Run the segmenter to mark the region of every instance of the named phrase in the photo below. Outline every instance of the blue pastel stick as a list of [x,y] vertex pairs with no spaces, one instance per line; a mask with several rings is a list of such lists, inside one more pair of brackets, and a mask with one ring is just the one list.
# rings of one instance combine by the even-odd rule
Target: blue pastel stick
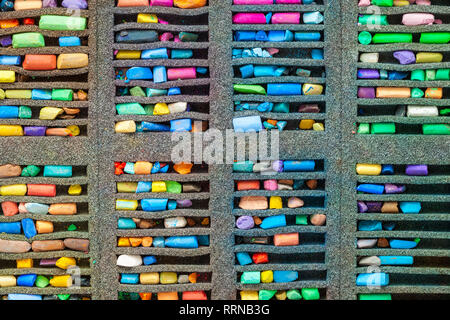
[[118,219],[118,223],[117,225],[119,229],[135,229],[137,228],[136,223],[132,220],[134,219],[128,218],[120,218]]
[[19,222],[4,222],[0,223],[0,233],[13,234],[20,234],[21,232],[21,223]]
[[262,229],[268,229],[286,226],[287,224],[285,215],[275,215],[277,216],[272,216],[264,218],[261,223],[260,226]]
[[273,271],[273,281],[276,283],[285,283],[295,281],[298,279],[298,272],[296,271],[281,271],[275,270],[277,271]]
[[384,190],[384,185],[370,184],[360,184],[357,188],[356,190],[360,192],[362,192],[372,194],[383,194]]
[[42,296],[41,295],[29,294],[11,293],[12,294],[8,294],[8,300],[18,300],[16,301],[25,300],[42,300]]
[[19,115],[19,108],[16,106],[0,106],[0,119],[17,119]]
[[381,231],[382,229],[382,223],[379,221],[373,221],[367,220],[369,221],[360,221],[358,224],[358,230],[361,231]]
[[173,236],[165,239],[165,246],[170,248],[174,248],[191,249],[198,248],[199,244],[196,236]]
[[416,214],[420,213],[421,209],[421,203],[419,202],[400,202],[399,206],[402,212],[406,214]]
[[141,202],[141,206],[143,210],[144,211],[153,212],[158,211],[162,211],[166,210],[168,201],[168,199],[142,199]]
[[283,171],[285,172],[306,171],[314,171],[315,167],[315,161],[311,160],[296,161],[294,160],[287,160],[283,162]]
[[252,264],[252,260],[249,254],[245,252],[237,252],[236,255],[237,260],[240,265],[247,265]]
[[170,126],[163,124],[151,122],[142,121],[139,128],[142,131],[148,131],[155,132],[164,131],[170,131]]
[[79,37],[73,36],[62,36],[64,37],[59,37],[58,42],[59,40],[59,46],[62,47],[80,46],[81,44],[81,40]]
[[256,37],[256,32],[254,31],[236,31],[234,35],[234,40],[237,41],[255,41]]
[[121,276],[120,283],[125,284],[138,284],[139,282],[139,274],[134,274],[122,273]]
[[157,261],[156,257],[154,256],[144,256],[143,259],[143,264],[146,265],[151,265],[156,263]]
[[364,273],[362,274],[358,274],[356,281],[356,285],[359,286],[385,286],[389,284],[389,275],[385,273]]
[[233,119],[233,127],[235,132],[258,132],[262,130],[263,128],[261,118],[260,116],[249,116],[245,117],[238,117]]
[[404,240],[395,239],[389,241],[390,247],[393,249],[411,249],[415,248],[418,244],[416,241]]
[[271,96],[278,96],[297,95],[301,95],[302,93],[302,85],[297,83],[271,83],[267,84],[267,94]]
[[52,98],[52,90],[46,89],[33,89],[32,92],[32,100],[51,100]]
[[190,119],[177,119],[175,120],[171,120],[170,123],[170,131],[173,132],[188,132],[192,130],[192,120]]
[[169,57],[167,48],[159,48],[155,49],[152,49],[142,50],[141,55],[141,59],[168,59]]
[[319,41],[321,37],[321,36],[320,32],[296,32],[294,36],[294,39],[297,41]]
[[412,265],[413,263],[413,257],[411,256],[379,256],[380,262],[381,260],[381,265]]
[[23,231],[25,236],[29,239],[37,235],[37,231],[35,227],[34,221],[30,218],[26,218],[21,220]]
[[133,67],[129,69],[128,69],[126,73],[126,76],[128,80],[149,80],[153,79],[153,74],[150,68],[148,67]]
[[21,63],[21,56],[14,56],[0,55],[0,65],[20,65]]
[[33,287],[37,278],[37,275],[35,274],[25,274],[17,277],[17,286],[32,287]]

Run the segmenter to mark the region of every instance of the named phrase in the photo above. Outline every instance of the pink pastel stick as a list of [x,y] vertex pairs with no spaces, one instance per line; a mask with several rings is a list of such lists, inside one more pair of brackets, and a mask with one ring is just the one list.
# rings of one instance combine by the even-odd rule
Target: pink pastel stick
[[19,208],[19,213],[28,213],[28,212],[25,206],[25,203],[21,203],[23,202],[19,203],[18,210]]
[[426,25],[432,25],[435,20],[435,18],[433,14],[423,13],[410,13],[408,14],[404,14],[402,18],[402,24],[409,26]]
[[273,180],[274,179],[270,180],[265,180],[264,183],[264,189],[266,190],[273,191],[278,189],[278,187],[277,180]]
[[295,12],[291,13],[274,13],[271,20],[272,24],[299,24],[300,22],[300,13],[299,12]]
[[151,2],[150,6],[157,6],[172,7],[173,5],[173,0],[151,0]]
[[365,6],[369,6],[371,5],[371,1],[369,0],[360,0],[358,4],[358,6],[365,7]]
[[275,3],[278,4],[302,4],[302,0],[276,0]]
[[416,4],[419,5],[425,5],[429,6],[431,5],[431,1],[427,0],[416,0]]
[[238,24],[266,24],[266,18],[264,14],[262,13],[239,13],[233,16],[233,23]]
[[189,67],[187,68],[171,68],[167,70],[167,76],[168,80],[188,79],[195,79],[197,78],[196,73],[196,68],[194,67]]
[[233,3],[233,4],[238,5],[269,5],[274,3],[274,0],[234,0]]
[[178,35],[176,35],[174,39],[174,42],[179,43],[177,42],[181,42],[181,41]]

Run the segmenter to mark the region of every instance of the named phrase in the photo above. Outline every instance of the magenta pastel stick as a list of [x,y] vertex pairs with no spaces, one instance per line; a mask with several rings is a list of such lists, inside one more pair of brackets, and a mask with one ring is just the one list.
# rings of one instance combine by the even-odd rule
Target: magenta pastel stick
[[300,13],[298,12],[294,12],[296,13],[277,13],[273,14],[271,22],[273,23],[271,24],[299,24],[300,22]]
[[172,33],[167,32],[163,33],[160,37],[160,41],[170,41],[174,37]]
[[233,4],[238,5],[270,5],[274,3],[274,0],[234,0],[233,3]]
[[275,3],[278,4],[302,4],[302,0],[276,0]]
[[194,67],[189,67],[187,68],[171,68],[167,70],[167,76],[168,80],[172,80],[195,79],[197,78],[196,73],[196,68]]
[[264,14],[262,13],[239,13],[233,16],[233,23],[238,24],[266,24],[266,18]]
[[159,6],[172,7],[173,5],[173,0],[151,0],[150,6]]

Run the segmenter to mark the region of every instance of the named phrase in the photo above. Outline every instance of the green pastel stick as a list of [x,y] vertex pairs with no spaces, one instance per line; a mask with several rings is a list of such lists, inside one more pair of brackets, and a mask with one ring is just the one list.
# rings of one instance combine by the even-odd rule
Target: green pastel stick
[[361,15],[358,20],[359,24],[364,25],[389,25],[386,15]]
[[425,75],[426,73],[426,81],[434,81],[436,78],[436,70],[426,70]]
[[384,294],[379,293],[381,294],[360,294],[359,296],[359,300],[392,300],[392,298],[391,294],[383,293]]
[[413,41],[413,35],[410,33],[377,33],[373,35],[372,42],[373,43],[379,44],[388,43],[412,43]]
[[63,101],[72,101],[73,97],[73,90],[71,89],[52,89],[52,100]]
[[144,108],[146,115],[153,115],[154,111],[154,106],[156,105],[151,104],[149,105],[145,105]]
[[19,106],[19,113],[18,115],[20,119],[30,119],[32,116],[32,111],[30,107],[26,106]]
[[422,98],[424,95],[424,91],[419,88],[413,88],[411,91],[411,97],[414,98]]
[[295,223],[298,225],[308,225],[308,219],[307,215],[297,215],[296,218]]
[[254,163],[251,161],[239,161],[233,163],[233,171],[236,172],[245,172],[250,173],[248,172],[253,172],[253,167]]
[[440,115],[447,116],[445,115],[450,115],[450,108],[446,108],[441,110],[440,111]]
[[116,105],[116,109],[118,114],[121,115],[146,115],[146,113],[142,105],[138,103],[122,103]]
[[438,69],[436,72],[436,80],[450,80],[450,69]]
[[302,288],[301,290],[301,294],[304,300],[319,300],[320,298],[320,294],[318,289],[316,288]]
[[358,40],[361,44],[366,45],[370,44],[372,41],[372,37],[371,33],[367,31],[364,31],[359,33]]
[[437,32],[433,33],[422,33],[420,39],[420,43],[431,44],[445,44],[450,42],[450,32]]
[[234,89],[236,92],[249,94],[258,94],[265,95],[267,94],[265,89],[263,86],[259,85],[255,85],[239,84],[235,84],[234,87]]
[[368,123],[361,123],[360,125],[359,123],[358,132],[360,134],[369,134],[370,132],[370,124]]
[[384,7],[392,7],[393,5],[393,0],[372,0],[371,3],[373,5]]
[[395,123],[373,123],[371,126],[371,134],[395,134],[396,130],[396,126]]
[[448,124],[423,124],[422,129],[423,127],[423,134],[426,135],[450,135],[450,125]]
[[132,87],[130,90],[130,94],[133,96],[145,97],[146,95],[144,91],[141,87],[137,86],[136,87]]
[[275,290],[260,290],[259,293],[259,300],[270,300],[275,295],[277,291]]
[[426,80],[425,79],[425,71],[423,70],[413,70],[411,73],[411,80],[422,81]]
[[246,271],[242,273],[240,280],[241,283],[246,284],[256,284],[260,283],[260,271]]
[[80,31],[86,29],[86,17],[69,16],[47,15],[41,15],[39,22],[39,28],[43,30],[56,30],[61,31],[65,30]]
[[35,32],[29,32],[27,33],[23,33],[13,34],[12,39],[12,47],[15,48],[24,48],[41,47],[45,47],[45,42],[44,37],[42,34]]

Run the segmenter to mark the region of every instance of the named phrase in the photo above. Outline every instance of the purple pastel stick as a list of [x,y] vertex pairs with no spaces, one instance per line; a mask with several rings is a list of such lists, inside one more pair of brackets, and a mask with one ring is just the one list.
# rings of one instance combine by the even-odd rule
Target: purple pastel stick
[[50,7],[52,8],[57,7],[57,1],[55,0],[43,0],[42,3],[42,7],[45,8],[50,8]]
[[62,6],[66,8],[75,9],[85,9],[89,6],[88,5],[86,0],[65,0],[62,2]]
[[375,88],[373,87],[359,87],[358,90],[358,98],[370,99],[374,99],[376,97]]
[[192,206],[192,201],[188,199],[183,199],[175,201],[177,202],[177,207],[182,208],[188,208]]
[[381,202],[366,202],[367,208],[368,206],[368,211],[366,212],[373,213],[377,213],[381,212],[381,210],[383,203]]
[[56,261],[59,259],[55,258],[51,258],[49,259],[41,259],[39,265],[42,266],[52,266],[56,265]]
[[248,230],[253,228],[254,226],[254,221],[252,217],[250,216],[242,216],[237,219],[236,224],[237,228],[244,230]]
[[272,167],[274,171],[278,172],[282,172],[283,170],[283,161],[281,160],[277,160],[272,163]]
[[46,131],[47,127],[43,126],[28,126],[24,127],[24,135],[27,136],[45,136]]
[[7,35],[0,38],[0,43],[2,47],[7,47],[12,45],[12,39],[11,35]]
[[428,174],[428,166],[426,165],[407,165],[406,168],[406,172],[405,170],[406,175],[413,176],[427,176]]
[[380,75],[379,70],[375,69],[358,69],[358,73],[357,74],[358,78],[363,79],[379,79],[380,77]]
[[416,58],[414,53],[413,51],[405,50],[401,50],[403,51],[398,51],[394,52],[393,56],[398,60],[400,64],[405,65],[409,64],[413,64],[416,62]]
[[387,183],[385,185],[385,193],[388,194],[394,194],[403,193],[406,191],[406,187],[403,185],[398,185]]
[[368,211],[368,208],[366,204],[362,201],[357,201],[358,211],[360,213],[364,213]]

